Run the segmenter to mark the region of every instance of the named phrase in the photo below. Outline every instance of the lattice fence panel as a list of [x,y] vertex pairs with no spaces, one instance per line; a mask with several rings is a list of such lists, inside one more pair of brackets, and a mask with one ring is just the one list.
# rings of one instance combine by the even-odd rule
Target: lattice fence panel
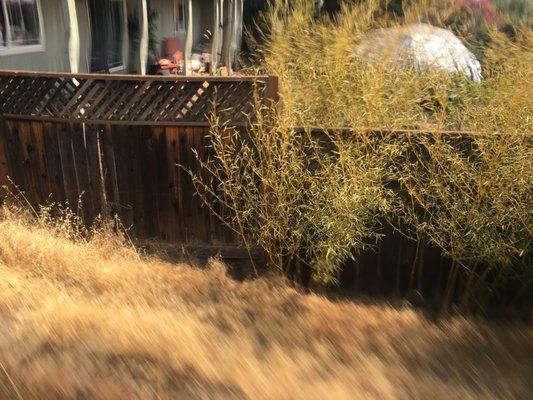
[[254,112],[254,90],[260,99],[265,99],[277,94],[277,80],[271,77],[222,78],[214,77],[199,78],[138,76],[83,74],[72,75],[29,72],[0,71],[0,114],[16,117],[27,117],[75,122],[131,122],[191,124],[206,124],[215,104],[222,120],[235,125],[246,124]]

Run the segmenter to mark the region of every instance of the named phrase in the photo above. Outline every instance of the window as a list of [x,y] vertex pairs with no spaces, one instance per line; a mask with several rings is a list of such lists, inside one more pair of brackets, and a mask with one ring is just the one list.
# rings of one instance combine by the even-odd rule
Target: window
[[185,30],[185,5],[183,0],[174,0],[174,7],[175,27],[175,31],[177,32],[181,32]]
[[124,51],[126,28],[126,6],[124,0],[92,0],[88,2],[91,32],[91,49],[90,72],[115,72],[124,69]]
[[109,25],[111,29],[110,36],[110,44],[108,62],[109,69],[123,68],[123,60],[124,26],[125,17],[124,10],[125,6],[123,0],[110,0],[110,11],[109,15],[111,23]]
[[41,20],[40,5],[38,0],[0,0],[0,53],[13,52],[37,51],[42,50],[43,38]]

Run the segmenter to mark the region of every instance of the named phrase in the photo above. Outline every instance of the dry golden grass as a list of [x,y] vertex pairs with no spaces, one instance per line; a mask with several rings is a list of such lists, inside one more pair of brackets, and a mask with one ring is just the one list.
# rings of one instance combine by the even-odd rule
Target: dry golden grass
[[345,301],[335,302],[319,296],[303,294],[280,281],[264,279],[241,283],[228,278],[224,265],[214,260],[204,269],[175,265],[141,255],[114,235],[102,229],[87,240],[73,233],[66,223],[55,226],[43,219],[29,219],[4,208],[0,220],[0,398],[46,399],[219,398],[306,398],[354,399],[432,398],[530,398],[533,367],[533,330],[525,326],[507,326],[458,318],[435,324],[413,309]]

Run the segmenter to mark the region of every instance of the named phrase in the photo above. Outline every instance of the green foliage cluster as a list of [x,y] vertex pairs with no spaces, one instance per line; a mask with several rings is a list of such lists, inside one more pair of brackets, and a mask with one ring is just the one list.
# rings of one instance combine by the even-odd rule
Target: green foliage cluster
[[[261,109],[248,135],[229,133],[214,120],[212,135],[215,156],[203,165],[212,180],[195,176],[199,191],[213,195],[230,213],[219,216],[238,232],[248,246],[258,245],[265,249],[272,266],[287,273],[302,263],[310,266],[317,281],[334,282],[342,263],[379,240],[378,228],[385,220],[401,232],[436,247],[454,261],[446,291],[448,302],[460,279],[464,303],[493,296],[510,281],[518,282],[521,294],[527,292],[533,280],[531,260],[533,237],[533,159],[532,120],[533,30],[520,25],[513,39],[487,24],[484,28],[488,35],[481,43],[471,32],[473,17],[456,1],[419,0],[403,6],[402,17],[388,11],[386,1],[369,1],[343,7],[333,20],[327,16],[316,18],[312,1],[298,0],[289,2],[275,1],[263,17],[264,43],[257,54],[261,72],[280,76],[280,105],[266,117]],[[475,83],[458,75],[433,71],[420,72],[367,62],[354,56],[358,41],[369,29],[419,21],[442,26],[456,20],[456,32],[462,32],[465,43],[483,59],[484,82]],[[351,129],[352,135],[338,134],[313,135],[311,127],[325,128],[342,127]]]

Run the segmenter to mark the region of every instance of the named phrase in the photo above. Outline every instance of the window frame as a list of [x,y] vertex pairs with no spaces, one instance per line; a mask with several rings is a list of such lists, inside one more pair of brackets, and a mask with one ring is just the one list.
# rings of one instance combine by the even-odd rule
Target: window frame
[[[9,55],[13,55],[29,53],[41,52],[45,52],[45,36],[41,4],[41,0],[35,0],[37,7],[37,13],[39,25],[40,40],[39,44],[26,45],[22,44],[13,44],[8,41],[7,37],[5,37],[7,46],[0,46],[0,56]],[[11,25],[8,19],[6,0],[0,0],[0,6],[5,17],[6,24],[6,32],[8,32]]]
[[[183,33],[186,31],[186,21],[185,10],[186,12],[185,4],[184,0],[173,0],[174,10],[173,21],[174,19],[174,30],[176,34]],[[181,15],[183,19],[181,28],[178,24],[177,15],[177,11],[180,6],[181,8]]]
[[[129,62],[129,48],[128,25],[128,5],[127,0],[111,0],[122,4],[122,11],[123,15],[122,22],[122,41],[121,64],[113,67],[109,67],[109,59],[107,59],[107,64],[105,69],[97,70],[92,70],[92,53],[93,51],[91,43],[89,43],[89,49],[87,61],[87,70],[92,73],[111,73],[109,74],[124,72]],[[92,41],[93,30],[96,29],[93,22],[92,11],[89,2],[86,2],[87,18],[87,22],[89,29],[91,39],[88,40]]]
[[110,0],[117,2],[122,3],[122,15],[122,39],[121,60],[121,64],[113,67],[108,67],[109,73],[115,73],[119,72],[124,71],[127,64],[127,57],[128,55],[125,49],[125,45],[127,45],[128,41],[127,10],[127,0]]

